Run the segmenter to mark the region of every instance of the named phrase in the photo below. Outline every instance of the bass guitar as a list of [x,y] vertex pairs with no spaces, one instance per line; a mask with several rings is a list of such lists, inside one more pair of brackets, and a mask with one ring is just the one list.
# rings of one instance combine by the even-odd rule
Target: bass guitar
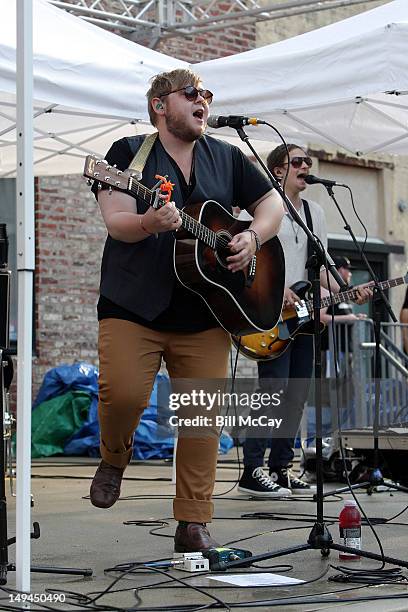
[[[267,332],[251,334],[239,337],[235,334],[232,339],[234,345],[242,354],[251,359],[259,361],[267,361],[279,358],[285,351],[298,334],[312,335],[314,330],[312,317],[313,309],[313,301],[305,298],[311,287],[311,283],[307,281],[299,281],[290,287],[301,299],[292,307],[283,309],[280,322]],[[343,302],[350,302],[357,298],[357,289],[352,289],[342,292],[336,293],[321,299],[320,308],[325,308],[331,305]],[[408,272],[405,276],[385,281],[379,283],[380,288],[384,290],[408,283]],[[290,335],[285,322],[290,319],[296,319],[296,328]],[[326,326],[321,323],[321,331]]]
[[[179,210],[182,222],[181,228],[175,232],[174,251],[174,266],[176,277],[187,288],[201,296],[219,322],[228,332],[237,336],[267,330],[274,326],[279,320],[283,300],[285,273],[284,255],[279,239],[275,237],[265,242],[260,250],[252,259],[246,270],[233,273],[228,269],[226,258],[231,254],[228,247],[230,240],[237,234],[249,227],[250,222],[236,219],[216,201],[210,200],[199,204],[189,204],[186,208]],[[137,180],[130,170],[121,171],[105,162],[93,156],[87,156],[85,161],[84,176],[141,199],[154,208],[164,206],[171,196],[172,185],[165,177],[157,176],[159,183],[150,190]],[[161,197],[163,193],[167,196],[165,200]]]

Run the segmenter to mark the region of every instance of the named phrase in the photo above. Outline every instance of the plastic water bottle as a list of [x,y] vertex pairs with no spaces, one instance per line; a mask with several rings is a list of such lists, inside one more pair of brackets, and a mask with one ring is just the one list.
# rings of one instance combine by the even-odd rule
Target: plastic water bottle
[[[339,524],[341,544],[348,547],[359,549],[361,549],[361,516],[355,500],[346,500],[343,508],[339,516]],[[343,560],[360,560],[360,555],[343,552],[339,552],[339,558]]]

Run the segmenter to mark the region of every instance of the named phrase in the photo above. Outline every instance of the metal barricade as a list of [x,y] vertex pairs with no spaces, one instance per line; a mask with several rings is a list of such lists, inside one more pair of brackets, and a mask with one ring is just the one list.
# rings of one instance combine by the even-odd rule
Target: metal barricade
[[[332,411],[333,432],[337,429],[337,414],[335,409],[338,402],[341,411],[342,429],[364,428],[371,427],[374,422],[375,400],[375,383],[374,360],[375,351],[374,322],[370,319],[362,319],[354,322],[333,323],[329,325],[329,348],[327,359],[326,375],[332,379],[333,383],[330,387],[329,400]],[[399,426],[408,423],[408,356],[403,349],[403,334],[408,333],[408,325],[396,323],[381,323],[379,400],[379,423],[381,427]],[[336,392],[335,377],[335,363],[337,364],[339,381]]]

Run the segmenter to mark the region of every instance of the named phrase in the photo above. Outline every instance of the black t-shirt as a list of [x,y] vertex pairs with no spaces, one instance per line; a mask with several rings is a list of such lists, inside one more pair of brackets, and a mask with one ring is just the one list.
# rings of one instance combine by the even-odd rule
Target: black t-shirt
[[[98,320],[109,318],[116,318],[131,321],[153,329],[173,331],[197,332],[219,326],[218,322],[211,312],[202,298],[176,281],[169,306],[154,319],[149,321],[126,309],[113,302],[105,296],[101,295],[98,302]],[[234,179],[233,194],[234,201],[226,204],[237,205],[241,208],[245,208],[261,197],[271,189],[270,181],[245,156],[237,147],[232,147],[234,159]],[[128,168],[134,156],[131,150],[127,139],[123,138],[113,144],[106,156],[108,164],[116,164],[119,169],[124,170]],[[186,203],[195,185],[195,174],[196,162],[194,157],[189,183],[186,183],[184,176],[176,162],[166,153],[174,169],[176,179],[180,187],[184,204]],[[97,193],[96,183],[92,189],[96,197]]]

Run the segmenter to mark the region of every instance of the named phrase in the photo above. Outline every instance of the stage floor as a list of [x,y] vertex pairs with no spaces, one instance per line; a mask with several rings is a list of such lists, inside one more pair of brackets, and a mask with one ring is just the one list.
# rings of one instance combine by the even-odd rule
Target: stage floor
[[[121,498],[113,508],[106,510],[94,508],[86,498],[98,460],[60,457],[32,461],[32,491],[33,497],[32,520],[40,523],[41,537],[31,541],[33,565],[80,568],[92,568],[92,578],[51,574],[31,573],[31,593],[44,594],[48,588],[62,594],[66,591],[87,594],[91,597],[109,587],[119,573],[106,575],[105,570],[117,565],[172,557],[175,522],[172,517],[172,499],[175,487],[171,482],[172,464],[162,461],[132,463],[126,471]],[[220,543],[250,550],[254,555],[305,543],[314,520],[315,504],[311,499],[295,497],[285,500],[250,499],[237,491],[234,484],[238,477],[237,454],[235,448],[227,455],[220,456],[217,477],[214,520],[210,527],[211,533]],[[394,596],[408,594],[406,586],[357,587],[328,581],[328,577],[338,572],[330,568],[324,577],[310,584],[282,587],[226,587],[206,577],[170,569],[170,575],[206,590],[210,594],[243,610],[253,609],[249,602],[264,601],[261,610],[299,611],[326,610],[386,611],[408,610],[408,598],[347,603],[350,597],[373,599],[381,595]],[[213,601],[210,597],[176,583],[163,575],[143,573],[123,576],[95,605],[100,610],[133,608],[138,603],[133,589],[155,583],[162,583],[158,588],[142,589],[140,608],[162,609],[168,605],[179,609],[186,605],[207,606]],[[308,581],[319,577],[330,564],[339,565],[338,553],[333,550],[328,558],[322,558],[320,551],[307,551],[264,562],[259,566],[281,566],[264,572],[274,572]],[[375,527],[386,555],[408,560],[408,511],[393,522]],[[408,494],[385,491],[368,496],[365,492],[359,492],[358,497],[369,517],[391,518],[408,506]],[[337,521],[343,499],[329,497],[324,503],[326,522]],[[11,496],[7,481],[8,537],[15,535],[15,499]],[[95,609],[72,600],[67,596],[67,604],[46,602],[54,609],[77,610]],[[369,527],[363,526],[363,547],[378,554],[379,548]],[[347,562],[351,568],[379,567],[379,562],[366,560],[361,562]],[[10,605],[9,596],[3,591],[0,596],[0,610]],[[15,588],[15,572],[8,572],[7,588]],[[334,540],[339,542],[338,524],[329,527]],[[242,517],[253,513],[274,513],[272,517]],[[9,548],[9,562],[15,561],[15,545]],[[336,484],[328,483],[326,490],[334,488]],[[320,598],[320,602],[312,603],[313,596]],[[12,606],[18,608],[23,605],[16,601]],[[163,529],[158,529],[161,521],[165,521]],[[156,535],[149,534],[150,529],[156,529]],[[281,565],[294,566],[290,571]],[[129,521],[143,524],[124,524]],[[351,498],[349,493],[341,498]]]

